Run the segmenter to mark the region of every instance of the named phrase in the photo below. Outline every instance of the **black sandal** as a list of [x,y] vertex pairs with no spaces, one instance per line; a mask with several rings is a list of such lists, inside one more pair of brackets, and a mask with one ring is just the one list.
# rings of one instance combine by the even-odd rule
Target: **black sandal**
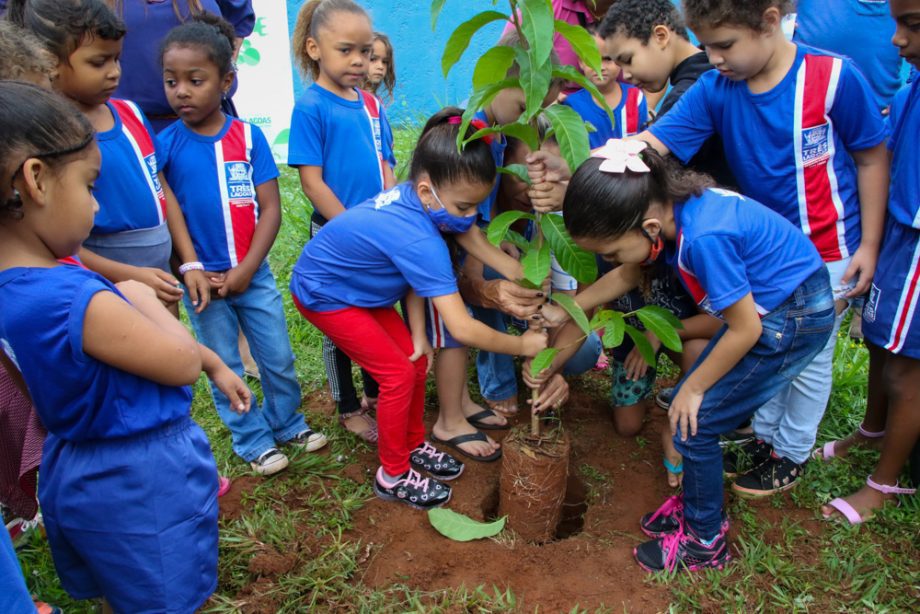
[[510,426],[506,419],[506,423],[502,425],[486,423],[482,421],[491,417],[498,417],[501,415],[490,409],[485,409],[466,418],[467,422],[479,430],[505,430],[511,427]]
[[433,442],[451,447],[457,452],[475,461],[482,462],[493,462],[501,458],[502,450],[498,449],[490,455],[486,456],[479,456],[471,454],[459,447],[460,444],[468,442],[477,441],[488,442],[488,437],[480,431],[470,434],[461,435],[445,440],[441,440],[432,433],[429,439]]

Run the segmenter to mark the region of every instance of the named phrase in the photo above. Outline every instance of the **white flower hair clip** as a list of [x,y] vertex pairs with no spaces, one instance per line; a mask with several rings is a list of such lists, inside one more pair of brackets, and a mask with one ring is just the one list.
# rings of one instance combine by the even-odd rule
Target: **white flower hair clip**
[[649,146],[645,141],[634,139],[629,140],[615,139],[609,139],[604,146],[592,153],[591,157],[604,159],[599,168],[603,172],[617,174],[622,174],[627,169],[636,173],[648,173],[652,170],[638,155]]

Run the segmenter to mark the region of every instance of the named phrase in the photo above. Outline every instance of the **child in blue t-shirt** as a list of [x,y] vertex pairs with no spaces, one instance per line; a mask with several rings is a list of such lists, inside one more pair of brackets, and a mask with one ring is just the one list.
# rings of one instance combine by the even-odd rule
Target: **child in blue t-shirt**
[[[292,115],[288,163],[299,171],[303,191],[314,207],[311,222],[311,238],[328,221],[350,208],[395,185],[392,133],[383,108],[376,96],[358,88],[365,82],[374,39],[370,18],[359,4],[346,0],[332,3],[312,0],[303,5],[298,16],[293,38],[294,55],[302,68],[314,81],[297,102]],[[339,412],[340,424],[371,443],[377,439],[375,420],[367,413],[375,405],[377,394],[376,383],[364,372],[364,397],[360,403],[352,380],[350,360],[327,339],[323,339],[323,356],[328,382]]]
[[[835,499],[821,509],[825,518],[838,513],[854,524],[866,521],[888,501],[900,494],[913,494],[916,490],[899,487],[898,480],[908,456],[920,437],[920,415],[916,403],[920,390],[920,311],[916,308],[920,300],[920,158],[916,138],[920,131],[920,81],[916,81],[897,94],[892,105],[890,117],[893,130],[888,146],[892,155],[892,170],[887,222],[876,275],[863,313],[865,340],[870,353],[869,393],[865,416],[856,433],[844,440],[825,444],[822,455],[825,460],[835,456],[845,456],[852,446],[871,446],[875,441],[882,444],[878,463],[862,489],[844,498]],[[907,57],[916,66],[920,66],[920,0],[891,2],[891,12],[896,22],[896,30],[892,40],[902,56]]]
[[326,446],[326,437],[311,430],[298,410],[301,398],[280,294],[266,259],[282,222],[277,171],[267,140],[259,128],[223,114],[220,101],[234,80],[232,27],[220,18],[205,13],[171,31],[163,43],[162,60],[166,97],[181,119],[158,135],[165,173],[178,198],[200,261],[182,263],[180,270],[204,270],[214,299],[207,309],[195,313],[186,297],[190,320],[198,338],[241,376],[243,372],[237,341],[240,328],[246,337],[260,371],[264,399],[261,411],[243,415],[231,411],[226,397],[212,385],[212,395],[220,416],[232,433],[234,451],[262,475],[271,475],[287,467],[288,459],[275,445],[284,443],[310,451]]
[[587,29],[592,34],[601,56],[602,72],[598,74],[583,62],[579,61],[580,68],[585,75],[598,89],[612,111],[614,121],[612,122],[606,110],[596,102],[588,90],[580,89],[568,95],[563,104],[572,107],[587,122],[595,129],[589,133],[589,144],[592,149],[598,148],[612,138],[621,138],[635,135],[645,130],[649,116],[646,99],[640,88],[618,81],[620,70],[607,48],[606,40],[599,36],[596,25],[590,25]]
[[[778,212],[812,240],[829,269],[837,303],[838,327],[850,300],[868,290],[874,274],[883,227],[889,167],[884,142],[888,133],[870,87],[850,60],[787,41],[780,28],[785,3],[777,0],[735,1],[684,0],[685,16],[704,46],[716,70],[702,75],[669,112],[639,136],[662,153],[671,152],[686,163],[712,134],[721,135],[728,163],[743,193]],[[832,383],[831,368],[836,338],[834,333],[823,350],[796,381],[758,411],[752,425],[757,438],[745,446],[745,453],[755,459],[754,467],[742,474],[731,456],[729,473],[739,473],[732,489],[749,496],[766,496],[795,486],[815,443],[817,429],[828,402]],[[717,24],[712,21],[714,13],[722,16]]]
[[[74,103],[93,124],[102,156],[102,170],[93,193],[100,204],[93,230],[79,253],[83,264],[114,282],[133,279],[151,286],[176,316],[183,291],[170,269],[169,260],[174,250],[185,262],[197,260],[182,214],[159,166],[153,130],[140,108],[131,101],[111,99],[121,75],[119,59],[126,30],[123,23],[102,0],[77,0],[65,10],[53,0],[37,0],[25,4],[22,15],[24,25],[32,30],[59,61],[58,76],[53,83],[55,89]],[[187,271],[182,277],[195,307],[201,311],[208,303],[208,283],[200,271]],[[82,16],[76,21],[69,20],[73,14]]]
[[191,390],[203,368],[231,398],[236,411],[247,411],[249,397],[244,385],[212,352],[197,344],[182,324],[165,309],[151,288],[134,280],[115,285],[81,266],[60,262],[76,252],[91,230],[98,207],[92,192],[102,164],[90,122],[65,100],[30,84],[0,82],[0,174],[0,218],[0,348],[19,370],[47,433],[40,470],[39,498],[53,558],[63,587],[76,599],[104,598],[114,611],[196,611],[211,594],[217,584],[217,471],[206,435],[190,418]]
[[[583,309],[592,309],[624,294],[638,284],[641,265],[657,259],[662,252],[700,308],[725,323],[678,385],[668,411],[676,448],[684,457],[683,494],[668,500],[657,512],[642,517],[642,530],[654,539],[635,548],[637,562],[648,571],[721,568],[730,558],[727,540],[728,523],[723,510],[723,478],[719,435],[749,416],[791,382],[826,344],[834,323],[834,305],[827,271],[814,247],[793,225],[761,204],[732,192],[714,188],[709,177],[681,169],[639,141],[612,141],[579,168],[569,183],[564,202],[566,227],[578,245],[620,265],[575,298]],[[581,333],[572,325],[560,332],[554,345],[564,347]],[[559,321],[558,308],[543,308],[550,320]]]
[[[377,415],[379,430],[378,447],[381,465],[374,479],[374,491],[381,499],[399,501],[422,510],[442,505],[450,499],[450,487],[441,482],[459,477],[464,464],[426,442],[423,419],[426,374],[433,353],[426,336],[423,298],[432,300],[453,337],[464,345],[511,354],[536,355],[546,344],[546,335],[530,331],[519,337],[502,334],[471,318],[460,296],[445,234],[463,234],[474,228],[479,203],[490,193],[497,173],[489,145],[476,139],[459,152],[455,145],[459,131],[461,110],[448,107],[431,118],[423,130],[411,164],[409,182],[400,185],[336,217],[307,244],[291,275],[291,290],[300,312],[381,384]],[[409,330],[393,306],[407,295]],[[491,246],[469,252],[487,263],[497,249]],[[420,470],[432,476],[423,478]]]

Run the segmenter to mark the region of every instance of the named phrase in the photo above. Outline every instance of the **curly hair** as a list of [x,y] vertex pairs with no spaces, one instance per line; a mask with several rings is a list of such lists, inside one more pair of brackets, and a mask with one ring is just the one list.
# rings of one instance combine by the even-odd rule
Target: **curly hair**
[[758,31],[763,31],[763,13],[771,7],[777,7],[783,16],[791,12],[794,3],[790,0],[682,0],[682,6],[687,23],[692,28],[700,26],[717,27],[725,25],[746,27]]
[[636,38],[646,44],[649,40],[656,26],[662,25],[668,28],[684,39],[688,39],[687,30],[679,10],[671,0],[619,0],[611,6],[599,27],[598,32],[601,37],[605,39],[618,34],[622,34],[629,38]]
[[57,66],[57,60],[42,44],[40,40],[28,31],[8,21],[0,20],[0,80],[22,80],[31,75],[45,75],[51,78]]
[[316,39],[321,28],[327,26],[336,14],[346,12],[365,16],[370,22],[370,17],[364,9],[352,0],[311,0],[303,4],[298,15],[292,37],[293,54],[298,64],[305,75],[310,75],[315,80],[319,75],[319,64],[309,56],[306,50],[308,38]]
[[235,42],[235,33],[231,24],[219,16],[208,13],[201,13],[194,16],[191,21],[186,22],[170,30],[161,44],[159,58],[162,65],[164,55],[170,48],[175,47],[183,48],[194,47],[200,48],[207,54],[209,61],[217,67],[221,78],[235,71],[233,60],[233,50]]
[[681,203],[715,185],[714,181],[707,175],[684,169],[672,158],[665,158],[648,146],[640,155],[651,171],[646,173],[636,173],[629,170],[617,174],[599,171],[599,167],[605,161],[599,158],[590,158],[581,165],[571,178],[563,204],[565,225],[571,236],[578,238],[615,238],[641,227],[646,212],[652,203]]

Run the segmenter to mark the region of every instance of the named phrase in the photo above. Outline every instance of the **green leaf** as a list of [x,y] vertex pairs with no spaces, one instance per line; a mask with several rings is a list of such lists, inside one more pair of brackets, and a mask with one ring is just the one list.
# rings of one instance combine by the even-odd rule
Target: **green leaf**
[[450,70],[459,60],[468,47],[474,34],[490,23],[501,20],[507,20],[507,15],[496,11],[485,11],[477,14],[469,20],[459,25],[454,31],[446,43],[442,57],[442,72],[445,77],[449,74]]
[[650,331],[661,341],[664,346],[673,351],[681,351],[682,347],[681,341],[678,333],[668,320],[659,313],[644,307],[637,310],[636,315],[649,332]]
[[648,305],[641,307],[642,311],[653,313],[664,319],[674,328],[680,330],[684,328],[683,324],[679,318],[670,311],[662,307],[655,305]]
[[562,293],[552,293],[551,299],[566,311],[572,319],[586,335],[590,335],[591,331],[588,318],[585,313],[572,296]]
[[625,327],[626,332],[630,337],[643,358],[650,366],[655,366],[657,362],[655,350],[652,348],[651,344],[645,336],[643,332],[631,326],[627,325]]
[[[516,281],[519,285],[525,288],[533,290],[542,290],[542,284],[535,284],[530,281],[526,279],[522,278],[522,279]],[[525,242],[525,245],[529,245],[529,244]]]
[[433,0],[431,6],[431,27],[433,32],[436,27],[437,21],[442,10],[447,0]]
[[574,174],[580,165],[587,159],[590,154],[588,135],[584,122],[575,110],[568,106],[556,104],[547,108],[543,111],[549,119],[555,131],[555,136],[563,157],[569,166],[570,171]]
[[601,55],[598,49],[594,36],[582,27],[559,20],[555,20],[554,24],[557,33],[563,36],[571,45],[579,59],[597,73],[600,74],[602,70],[602,66]]
[[538,249],[534,248],[530,248],[525,255],[521,262],[524,272],[524,278],[538,288],[542,287],[543,282],[549,275],[551,264],[550,247],[548,242],[543,242],[542,246]]
[[565,229],[563,216],[554,214],[546,214],[541,217],[541,228],[546,239],[549,243],[556,258],[563,270],[574,277],[580,284],[590,284],[597,280],[597,257],[592,253],[582,249],[577,245]]
[[520,83],[517,78],[513,78],[494,83],[473,92],[470,97],[462,117],[461,127],[458,134],[458,148],[462,150],[465,142],[464,137],[475,114],[490,103],[498,93],[505,89],[512,88],[520,88]]
[[525,38],[531,65],[537,67],[541,67],[550,60],[553,48],[554,28],[554,16],[551,0],[521,0],[517,3],[521,11],[521,29]]
[[531,364],[531,375],[534,377],[538,377],[541,372],[551,366],[554,359],[559,352],[559,349],[555,348],[546,348],[536,355]]
[[549,91],[550,82],[552,78],[552,62],[548,59],[541,65],[533,65],[530,51],[519,48],[516,51],[516,60],[520,68],[520,83],[525,95],[526,110],[521,117],[524,121],[528,121],[538,114],[543,107],[544,101]]
[[619,312],[608,310],[610,314],[610,318],[604,326],[604,334],[602,340],[603,346],[607,348],[614,348],[618,347],[623,343],[626,325],[623,315]]
[[516,123],[507,124],[501,127],[502,134],[515,138],[526,143],[531,151],[537,151],[540,147],[540,140],[536,129],[530,123],[514,122]]
[[575,83],[587,90],[598,105],[605,110],[613,126],[616,125],[616,120],[602,93],[597,88],[587,77],[572,66],[564,66],[558,65],[553,67],[553,77],[562,78]]
[[505,239],[506,240],[514,245],[523,252],[529,249],[529,242],[519,233],[513,230],[508,229]]
[[515,48],[507,46],[495,46],[484,53],[477,62],[474,71],[472,80],[474,89],[478,89],[498,81],[504,80],[507,76],[508,71],[513,63],[515,58]]
[[486,235],[489,242],[498,247],[501,242],[505,240],[506,234],[513,224],[522,219],[535,219],[533,215],[519,211],[507,211],[495,217],[488,226]]
[[528,185],[532,185],[527,169],[526,165],[520,164],[513,164],[497,168],[498,172],[504,174],[513,176],[517,178]]
[[495,536],[504,529],[506,518],[504,517],[489,523],[482,523],[446,508],[436,508],[428,511],[428,518],[430,523],[438,532],[452,540],[464,542]]

